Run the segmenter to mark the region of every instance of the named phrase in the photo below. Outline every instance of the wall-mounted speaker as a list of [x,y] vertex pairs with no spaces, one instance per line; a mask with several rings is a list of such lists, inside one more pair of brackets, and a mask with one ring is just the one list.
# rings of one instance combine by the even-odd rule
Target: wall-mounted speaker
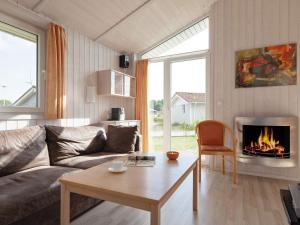
[[129,56],[127,55],[120,55],[119,58],[119,67],[122,68],[128,68],[129,66]]

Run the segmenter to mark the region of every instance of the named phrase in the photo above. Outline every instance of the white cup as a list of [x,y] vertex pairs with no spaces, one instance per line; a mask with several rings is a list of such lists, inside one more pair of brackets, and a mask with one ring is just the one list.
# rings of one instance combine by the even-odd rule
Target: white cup
[[111,167],[112,169],[116,171],[121,170],[122,170],[123,166],[123,161],[113,161]]

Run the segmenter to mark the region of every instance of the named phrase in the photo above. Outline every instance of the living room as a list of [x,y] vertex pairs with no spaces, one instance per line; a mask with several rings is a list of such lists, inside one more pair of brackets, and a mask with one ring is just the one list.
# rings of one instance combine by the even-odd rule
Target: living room
[[285,224],[300,225],[300,203],[298,185],[300,178],[298,143],[299,135],[298,120],[300,101],[300,90],[297,82],[298,48],[300,21],[298,0],[138,0],[126,1],[116,0],[62,1],[38,0],[1,0],[0,6],[0,225],[109,224],[114,225],[139,224],[203,224],[207,225],[230,224]]

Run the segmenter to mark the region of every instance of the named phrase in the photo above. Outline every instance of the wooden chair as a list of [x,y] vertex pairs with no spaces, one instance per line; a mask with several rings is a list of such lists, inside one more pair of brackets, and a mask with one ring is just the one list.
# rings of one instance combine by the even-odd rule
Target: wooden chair
[[[198,144],[199,156],[199,171],[200,169],[199,178],[201,182],[201,155],[222,155],[222,171],[225,175],[225,161],[224,156],[231,156],[233,159],[233,171],[232,175],[233,179],[233,183],[236,184],[236,172],[237,168],[236,155],[237,140],[235,137],[231,128],[225,124],[219,121],[213,120],[207,120],[199,123],[196,127],[197,140]],[[224,145],[226,130],[231,137],[232,145],[232,149]]]

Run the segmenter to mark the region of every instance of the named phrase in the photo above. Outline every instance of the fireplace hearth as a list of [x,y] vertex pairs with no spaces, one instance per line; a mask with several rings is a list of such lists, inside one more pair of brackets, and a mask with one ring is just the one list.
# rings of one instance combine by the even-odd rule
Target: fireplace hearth
[[290,167],[295,166],[297,149],[297,117],[238,117],[235,120],[235,133],[238,138],[239,146],[238,159],[240,162],[257,164],[274,167]]

